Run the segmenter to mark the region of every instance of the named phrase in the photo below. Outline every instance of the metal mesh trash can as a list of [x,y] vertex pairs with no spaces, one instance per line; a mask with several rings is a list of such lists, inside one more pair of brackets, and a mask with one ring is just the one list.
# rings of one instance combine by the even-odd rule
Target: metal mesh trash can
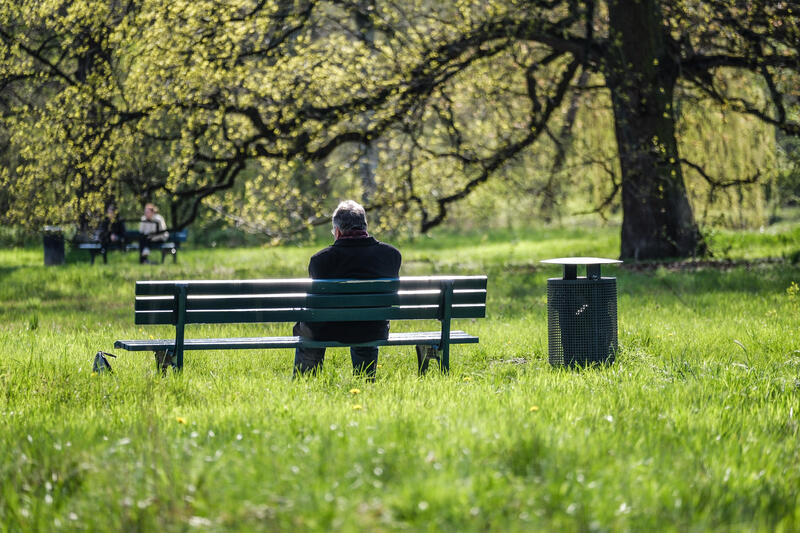
[[44,258],[44,263],[46,266],[53,265],[61,265],[65,263],[65,255],[64,238],[62,228],[58,226],[44,226],[43,236]]
[[[617,260],[586,257],[574,257],[545,260],[541,262],[564,265],[564,274],[562,278],[550,278],[547,282],[549,361],[553,366],[583,366],[595,363],[610,363],[614,361],[618,344],[616,279],[612,277],[601,277],[599,265],[622,262]],[[577,277],[577,265],[586,265],[586,277]]]

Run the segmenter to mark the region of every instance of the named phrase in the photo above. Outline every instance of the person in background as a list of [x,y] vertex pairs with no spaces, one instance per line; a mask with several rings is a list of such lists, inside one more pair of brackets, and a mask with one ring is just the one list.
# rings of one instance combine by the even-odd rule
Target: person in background
[[[398,277],[401,264],[401,253],[391,245],[380,242],[368,234],[365,210],[359,203],[349,200],[340,203],[332,215],[334,243],[311,257],[308,269],[309,275],[315,279],[373,279]],[[330,340],[346,343],[355,343],[386,339],[389,333],[389,321],[365,321],[361,322],[330,322],[296,323],[292,334],[323,341]],[[374,380],[378,357],[378,347],[350,347],[354,374],[364,373],[369,380]],[[326,349],[301,347],[296,349],[293,376],[321,370]]]
[[140,257],[140,263],[147,264],[149,262],[150,247],[155,243],[165,242],[168,237],[167,227],[164,218],[159,214],[156,206],[151,203],[147,203],[144,208],[144,212],[139,225],[140,239],[139,243]]
[[119,218],[118,209],[112,204],[108,204],[105,216],[101,222],[98,231],[98,239],[105,248],[114,247],[120,247],[124,249],[126,242],[126,228],[124,222]]

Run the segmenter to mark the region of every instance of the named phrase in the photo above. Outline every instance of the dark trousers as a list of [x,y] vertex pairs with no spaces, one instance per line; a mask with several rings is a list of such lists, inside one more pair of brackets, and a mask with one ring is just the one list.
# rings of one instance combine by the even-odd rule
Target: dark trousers
[[113,240],[111,234],[108,234],[101,237],[101,243],[106,250],[112,249],[116,249],[125,250],[126,244],[125,235],[113,234],[116,236],[116,240]]
[[[143,262],[149,258],[150,247],[159,246],[164,242],[164,237],[160,234],[152,234],[150,235],[140,235],[139,244],[140,262]],[[149,253],[143,253],[147,249]]]
[[[364,374],[369,380],[374,380],[376,372],[378,356],[378,347],[367,346],[357,347],[350,347],[351,358],[354,375]],[[293,375],[315,373],[321,370],[323,364],[326,348],[320,348],[296,347]],[[305,323],[296,323],[293,329],[293,334],[302,337],[312,338],[311,331]]]

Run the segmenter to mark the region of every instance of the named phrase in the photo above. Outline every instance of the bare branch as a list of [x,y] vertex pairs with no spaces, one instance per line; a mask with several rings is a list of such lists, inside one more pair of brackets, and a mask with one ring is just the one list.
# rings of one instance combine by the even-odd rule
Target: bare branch
[[520,151],[534,142],[544,130],[554,110],[559,107],[572,79],[580,64],[579,59],[574,59],[567,67],[558,84],[554,97],[549,99],[540,117],[532,116],[528,131],[524,138],[509,144],[496,152],[494,156],[481,163],[482,167],[476,177],[468,181],[459,191],[436,200],[437,206],[437,214],[429,220],[422,220],[421,229],[423,233],[442,223],[446,217],[448,205],[467,196],[479,185],[487,180],[490,175],[508,161],[518,155]]
[[684,158],[680,158],[681,163],[685,164],[697,172],[713,189],[728,188],[734,186],[757,183],[761,176],[761,171],[757,170],[755,174],[746,178],[726,180],[719,180],[712,177],[707,172],[702,166]]

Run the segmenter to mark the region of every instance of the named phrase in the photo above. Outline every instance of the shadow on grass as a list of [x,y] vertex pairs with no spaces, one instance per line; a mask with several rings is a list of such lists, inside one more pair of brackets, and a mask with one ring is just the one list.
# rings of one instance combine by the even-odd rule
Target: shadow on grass
[[24,267],[22,266],[0,266],[0,279],[4,279]]

